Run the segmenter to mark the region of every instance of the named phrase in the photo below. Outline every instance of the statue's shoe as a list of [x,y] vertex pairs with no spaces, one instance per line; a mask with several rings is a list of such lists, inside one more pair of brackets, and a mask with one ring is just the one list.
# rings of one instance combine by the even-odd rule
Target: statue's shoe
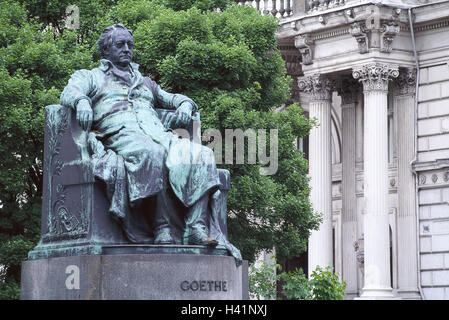
[[169,232],[165,231],[160,233],[155,236],[154,244],[159,245],[175,244],[174,243],[174,241],[172,237]]
[[205,231],[196,229],[197,230],[194,229],[190,234],[184,237],[184,244],[191,245],[201,245],[212,246],[216,246],[219,244],[217,240],[208,236]]

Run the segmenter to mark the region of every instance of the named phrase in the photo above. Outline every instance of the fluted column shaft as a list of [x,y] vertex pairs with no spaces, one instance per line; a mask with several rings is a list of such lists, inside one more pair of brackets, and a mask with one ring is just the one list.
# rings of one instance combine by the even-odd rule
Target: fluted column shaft
[[355,110],[357,102],[359,84],[354,80],[344,79],[341,83],[339,90],[339,94],[342,99],[341,105],[342,111],[342,202],[342,247],[343,257],[342,278],[346,283],[346,290],[347,294],[356,294],[358,290],[357,282],[358,268],[357,264],[356,253],[353,246],[357,238],[357,224],[355,176],[356,150],[356,119]]
[[362,81],[364,93],[364,190],[366,209],[364,220],[364,270],[364,286],[361,298],[377,298],[384,299],[393,297],[390,276],[390,257],[388,203],[388,113],[388,82],[399,74],[397,67],[381,64],[369,64],[353,71],[353,77]]
[[396,97],[396,106],[398,133],[398,218],[397,230],[398,242],[398,263],[400,271],[398,274],[398,291],[404,298],[419,298],[418,280],[417,249],[416,213],[415,200],[415,178],[410,168],[410,164],[415,155],[414,136],[414,102],[416,79],[416,69],[405,69],[400,72],[399,77],[395,84],[398,95]]
[[332,174],[331,151],[331,111],[332,85],[330,80],[319,75],[312,76],[300,79],[298,83],[301,91],[310,94],[309,112],[310,118],[316,118],[318,122],[319,126],[312,129],[309,138],[309,174],[311,179],[310,184],[311,188],[310,199],[313,206],[314,210],[322,214],[323,220],[318,230],[312,232],[309,239],[308,256],[308,271],[310,275],[317,266],[325,267],[333,265],[332,212]]

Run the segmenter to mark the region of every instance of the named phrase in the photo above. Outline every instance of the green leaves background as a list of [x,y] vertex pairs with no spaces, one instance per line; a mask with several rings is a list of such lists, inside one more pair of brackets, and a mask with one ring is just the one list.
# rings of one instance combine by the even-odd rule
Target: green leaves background
[[[182,93],[194,99],[200,107],[203,130],[214,127],[224,133],[224,129],[277,129],[279,138],[279,170],[274,176],[260,176],[258,164],[220,165],[231,171],[231,188],[228,201],[228,224],[231,241],[241,250],[244,258],[253,261],[261,250],[275,247],[279,262],[297,255],[305,250],[310,230],[318,226],[319,216],[314,213],[308,200],[307,162],[302,153],[295,149],[293,140],[307,135],[314,124],[304,116],[299,105],[283,106],[290,94],[290,80],[286,75],[285,64],[276,46],[277,20],[269,15],[263,16],[251,7],[232,5],[233,1],[221,0],[155,1],[151,0],[123,1],[105,0],[81,1],[5,0],[0,3],[0,152],[2,156],[0,163],[0,265],[5,266],[0,273],[0,298],[18,298],[18,284],[20,280],[20,263],[39,239],[42,189],[43,111],[46,105],[58,103],[60,94],[74,70],[97,67],[99,59],[96,42],[103,28],[119,21],[131,29],[135,38],[135,61],[141,65],[141,72],[152,77],[167,91]],[[80,28],[76,30],[64,29],[65,8],[73,3],[80,8]],[[284,108],[283,112],[275,112],[276,108]]]

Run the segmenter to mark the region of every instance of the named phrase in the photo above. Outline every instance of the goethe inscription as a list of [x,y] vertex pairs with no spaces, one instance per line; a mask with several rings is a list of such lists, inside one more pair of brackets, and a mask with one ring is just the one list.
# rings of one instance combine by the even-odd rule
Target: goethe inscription
[[204,280],[195,280],[193,281],[182,281],[180,285],[181,290],[186,291],[220,291],[227,292],[227,281]]

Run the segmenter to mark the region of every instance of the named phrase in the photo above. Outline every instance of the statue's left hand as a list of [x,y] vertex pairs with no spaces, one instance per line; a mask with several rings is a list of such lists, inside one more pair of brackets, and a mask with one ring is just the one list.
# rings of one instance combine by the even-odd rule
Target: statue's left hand
[[191,119],[193,107],[191,103],[187,101],[185,101],[179,107],[176,112],[177,117],[176,120],[175,126],[177,127],[184,126],[188,125]]

